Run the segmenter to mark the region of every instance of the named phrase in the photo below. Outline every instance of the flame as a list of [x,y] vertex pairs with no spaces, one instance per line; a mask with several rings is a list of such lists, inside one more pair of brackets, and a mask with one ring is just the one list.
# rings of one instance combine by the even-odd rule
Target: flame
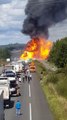
[[51,41],[46,40],[43,38],[35,38],[33,39],[29,42],[27,44],[23,53],[20,58],[21,59],[27,60],[30,59],[34,59],[32,58],[43,60],[48,58],[49,56],[49,54],[53,44]]

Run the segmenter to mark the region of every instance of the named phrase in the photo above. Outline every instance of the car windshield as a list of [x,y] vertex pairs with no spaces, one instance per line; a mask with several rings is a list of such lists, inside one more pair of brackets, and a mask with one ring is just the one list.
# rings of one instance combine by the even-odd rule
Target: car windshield
[[6,71],[6,75],[7,73],[10,74],[8,73],[13,74],[11,73],[15,74],[14,73],[13,71]]
[[6,77],[15,77],[15,74],[13,73],[6,73]]

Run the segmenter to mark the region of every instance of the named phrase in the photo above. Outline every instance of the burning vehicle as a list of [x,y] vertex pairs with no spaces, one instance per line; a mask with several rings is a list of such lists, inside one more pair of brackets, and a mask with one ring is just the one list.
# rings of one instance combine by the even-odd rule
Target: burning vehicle
[[43,60],[48,58],[49,54],[53,44],[51,41],[48,41],[43,38],[35,38],[33,39],[27,43],[27,44],[22,55],[21,55],[20,59],[24,59],[25,60],[30,59],[34,59]]

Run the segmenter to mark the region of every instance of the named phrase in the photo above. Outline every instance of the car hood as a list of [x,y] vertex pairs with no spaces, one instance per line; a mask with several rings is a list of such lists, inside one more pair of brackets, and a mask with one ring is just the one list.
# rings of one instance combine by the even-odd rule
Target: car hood
[[15,77],[8,77],[9,82],[10,81],[12,81],[16,80]]

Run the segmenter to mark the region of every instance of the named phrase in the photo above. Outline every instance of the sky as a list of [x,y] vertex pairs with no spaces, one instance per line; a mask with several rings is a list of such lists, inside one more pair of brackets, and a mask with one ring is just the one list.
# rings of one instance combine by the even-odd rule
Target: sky
[[[26,16],[24,11],[25,9],[26,3],[27,5],[28,0],[0,0],[0,45],[2,45],[14,43],[27,43],[30,39],[30,37],[21,33],[21,30],[23,26],[23,22]],[[53,41],[57,41],[56,40],[67,36],[67,19],[63,21],[62,22],[52,26],[53,27],[49,28],[49,39]]]

